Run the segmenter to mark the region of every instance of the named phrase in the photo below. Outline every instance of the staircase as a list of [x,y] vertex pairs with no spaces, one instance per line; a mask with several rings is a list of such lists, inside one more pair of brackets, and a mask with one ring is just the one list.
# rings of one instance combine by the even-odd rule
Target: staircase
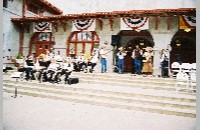
[[[62,83],[58,84],[54,84],[45,82],[40,84],[39,81],[20,81],[16,82],[16,80],[9,77],[10,73],[4,74],[3,85],[4,92],[14,93],[16,88],[19,95],[24,95],[51,99],[86,104],[115,108],[147,112],[171,115],[181,116],[185,117],[196,118],[196,94],[193,92],[186,92],[176,91],[175,86],[176,80],[169,78],[147,77],[137,76],[133,76],[130,74],[104,73],[91,73],[73,72],[71,77],[78,77],[80,82],[79,84],[70,85]],[[179,87],[187,87],[183,85]]]

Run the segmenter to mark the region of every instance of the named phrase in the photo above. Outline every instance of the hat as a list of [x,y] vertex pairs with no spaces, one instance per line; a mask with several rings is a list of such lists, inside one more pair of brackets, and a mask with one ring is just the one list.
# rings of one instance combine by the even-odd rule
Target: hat
[[118,50],[121,50],[119,51],[123,50],[123,47],[119,47]]
[[152,49],[152,47],[147,46],[145,49],[147,51],[153,50]]

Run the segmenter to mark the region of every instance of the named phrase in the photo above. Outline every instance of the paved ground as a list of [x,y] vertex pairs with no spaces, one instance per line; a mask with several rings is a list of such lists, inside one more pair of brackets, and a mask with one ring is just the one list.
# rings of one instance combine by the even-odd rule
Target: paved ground
[[174,116],[157,114],[126,110],[104,107],[89,105],[73,103],[62,101],[32,97],[25,96],[14,98],[10,97],[13,95],[3,92],[3,116],[4,130],[195,130],[195,123],[196,119]]

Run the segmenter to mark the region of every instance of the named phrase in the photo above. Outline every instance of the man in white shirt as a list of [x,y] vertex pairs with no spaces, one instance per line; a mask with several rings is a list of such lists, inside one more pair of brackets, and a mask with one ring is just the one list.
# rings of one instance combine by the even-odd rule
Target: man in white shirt
[[118,56],[118,73],[121,74],[124,72],[124,57],[127,55],[125,51],[124,52],[122,46],[121,48],[120,46],[119,51],[116,55]]
[[100,55],[101,69],[101,73],[106,73],[107,69],[107,59],[106,61],[107,56],[107,52],[105,50],[106,46],[102,46],[104,47],[101,47],[100,51]]

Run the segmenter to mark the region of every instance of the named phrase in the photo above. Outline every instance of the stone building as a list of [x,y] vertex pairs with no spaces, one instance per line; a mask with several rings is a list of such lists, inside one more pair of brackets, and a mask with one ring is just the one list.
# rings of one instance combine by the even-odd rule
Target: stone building
[[[13,57],[17,54],[20,53],[24,55],[30,55],[34,53],[37,57],[40,53],[44,53],[45,49],[52,49],[55,51],[59,51],[61,55],[68,56],[73,49],[76,55],[80,55],[81,50],[85,53],[92,53],[93,50],[98,48],[106,42],[108,51],[113,50],[108,53],[108,70],[112,72],[112,66],[116,64],[116,53],[119,47],[122,47],[129,52],[125,59],[125,72],[131,72],[131,53],[137,44],[143,48],[150,46],[155,49],[155,53],[153,62],[154,68],[154,74],[156,75],[160,73],[159,69],[160,65],[159,54],[162,49],[167,49],[169,54],[170,64],[175,61],[176,57],[180,55],[182,62],[191,63],[196,63],[196,8],[193,6],[187,7],[187,3],[182,0],[178,3],[179,7],[173,7],[158,9],[159,8],[143,9],[131,9],[132,3],[130,5],[126,10],[120,10],[116,9],[111,11],[86,13],[85,12],[76,14],[63,14],[61,10],[57,8],[45,0],[4,0],[3,17],[3,22],[4,26],[3,30],[4,40],[3,50],[4,58],[4,63],[10,62],[8,57]],[[96,71],[100,70],[98,66]],[[193,0],[190,1],[195,5]],[[127,6],[129,1],[127,1]]]

